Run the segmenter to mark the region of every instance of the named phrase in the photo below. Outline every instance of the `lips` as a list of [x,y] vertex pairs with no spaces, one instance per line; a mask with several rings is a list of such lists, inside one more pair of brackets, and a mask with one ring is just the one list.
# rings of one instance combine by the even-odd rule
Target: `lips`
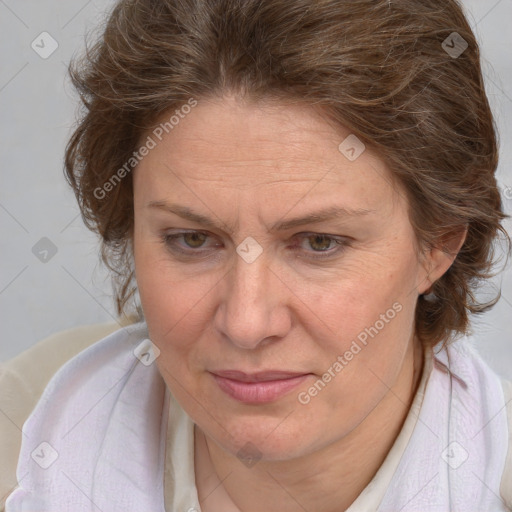
[[267,371],[250,374],[236,370],[226,370],[222,371],[216,371],[212,375],[220,390],[232,398],[240,402],[247,404],[261,404],[275,401],[288,393],[308,378],[311,374],[277,371]]
[[242,382],[265,382],[270,381],[283,380],[305,375],[305,373],[278,371],[264,371],[251,374],[236,370],[227,370],[223,371],[219,371],[211,372],[219,376]]

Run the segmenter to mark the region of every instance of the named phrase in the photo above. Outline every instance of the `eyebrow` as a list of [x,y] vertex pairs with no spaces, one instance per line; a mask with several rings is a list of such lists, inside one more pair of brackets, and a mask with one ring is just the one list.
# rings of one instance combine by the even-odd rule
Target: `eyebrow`
[[[274,232],[285,231],[300,226],[308,224],[316,224],[334,219],[350,217],[358,217],[377,212],[373,210],[361,208],[355,209],[335,206],[331,206],[317,211],[311,212],[303,216],[287,220],[281,220],[273,224],[269,231]],[[202,225],[209,228],[216,229],[224,229],[222,225],[216,221],[208,217],[193,211],[192,209],[186,206],[170,203],[163,201],[150,201],[145,207],[160,209],[176,215],[182,218]]]

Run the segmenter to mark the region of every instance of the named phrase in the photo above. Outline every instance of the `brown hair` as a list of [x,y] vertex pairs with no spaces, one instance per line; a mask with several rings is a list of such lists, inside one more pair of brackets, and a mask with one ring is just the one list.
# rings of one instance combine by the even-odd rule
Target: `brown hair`
[[101,37],[87,51],[83,59],[70,65],[71,78],[83,101],[84,113],[66,149],[66,175],[76,194],[86,225],[101,235],[103,260],[114,273],[119,314],[135,291],[132,257],[133,196],[131,175],[110,187],[103,187],[132,157],[143,134],[164,114],[194,99],[222,95],[229,91],[249,98],[294,101],[320,109],[327,120],[347,127],[384,159],[407,193],[410,206],[410,219],[421,244],[435,244],[439,237],[467,225],[467,238],[450,269],[433,286],[434,302],[420,296],[416,310],[416,334],[429,346],[467,331],[470,313],[485,311],[498,300],[480,304],[474,294],[478,284],[490,275],[494,263],[493,243],[499,232],[510,242],[501,222],[505,217],[494,175],[498,157],[494,123],[483,85],[478,44],[456,0],[122,0],[114,7]]

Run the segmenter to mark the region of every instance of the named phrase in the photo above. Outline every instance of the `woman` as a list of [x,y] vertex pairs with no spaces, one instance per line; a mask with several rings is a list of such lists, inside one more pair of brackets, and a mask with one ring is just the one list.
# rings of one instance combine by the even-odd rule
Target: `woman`
[[138,295],[144,320],[116,332],[76,356],[55,375],[27,422],[17,470],[19,487],[7,499],[6,510],[233,511],[504,511],[512,509],[511,384],[499,379],[459,336],[469,332],[469,315],[491,307],[476,300],[475,291],[493,264],[493,242],[503,231],[501,202],[494,175],[497,153],[493,121],[484,90],[477,43],[456,1],[397,1],[181,0],[121,0],[112,13],[102,38],[71,71],[86,111],[66,150],[66,171],[88,226],[102,235],[104,259],[116,275],[119,313]]

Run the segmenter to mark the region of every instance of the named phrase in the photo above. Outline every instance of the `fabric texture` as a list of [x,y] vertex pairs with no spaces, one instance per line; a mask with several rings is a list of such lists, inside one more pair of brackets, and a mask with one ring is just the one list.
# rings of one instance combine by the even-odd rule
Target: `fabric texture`
[[435,354],[434,367],[427,384],[427,388],[417,424],[390,485],[379,508],[378,512],[392,512],[405,509],[409,512],[479,511],[500,512],[510,510],[511,503],[507,505],[500,495],[500,487],[504,471],[508,440],[508,428],[504,395],[499,377],[493,373],[479,356],[473,352],[468,343],[451,344],[447,349]]
[[73,357],[93,344],[115,331],[121,326],[133,323],[133,319],[125,317],[118,322],[104,323],[77,327],[56,333],[40,341],[34,346],[8,361],[0,363],[0,511],[3,511],[6,498],[17,484],[16,471],[22,438],[22,426],[34,408],[41,396],[44,389],[57,370]]
[[33,412],[25,424],[17,475],[19,486],[7,499],[5,507],[8,512],[31,510],[54,512],[63,511],[83,512],[93,510],[135,512],[145,511],[164,512],[163,473],[166,423],[165,404],[165,385],[155,365],[149,364],[143,356],[149,352],[145,324],[137,324],[120,330],[88,348],[61,368],[50,382]]
[[[105,511],[200,512],[194,477],[194,424],[167,389],[154,363],[145,324],[139,324],[119,330],[85,350],[62,367],[51,381],[23,428],[24,433],[17,472],[19,486],[6,501],[6,512],[33,510],[53,512],[94,510],[94,505]],[[437,353],[427,353],[422,379],[403,428],[380,469],[347,512],[436,511],[498,512],[512,510],[510,471],[510,430],[507,424],[507,402],[512,395],[504,395],[501,381],[465,343],[458,342]],[[512,386],[504,382],[505,389],[512,394]]]

